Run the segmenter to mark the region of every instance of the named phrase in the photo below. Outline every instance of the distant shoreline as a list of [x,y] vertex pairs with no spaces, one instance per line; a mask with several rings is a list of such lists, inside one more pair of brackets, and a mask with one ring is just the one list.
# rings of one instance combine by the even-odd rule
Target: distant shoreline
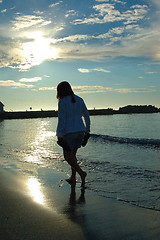
[[[139,105],[141,106],[133,105],[129,105],[124,107],[119,108],[119,110],[115,110],[111,108],[105,109],[97,109],[89,110],[89,112],[90,116],[97,115],[104,115],[123,114],[130,114],[149,113],[155,113],[160,112],[160,108],[150,105]],[[5,112],[0,112],[0,119],[16,119],[35,118],[40,118],[53,117],[57,117],[58,115],[58,111],[54,110],[42,110],[40,111],[19,111],[11,112],[3,111]]]

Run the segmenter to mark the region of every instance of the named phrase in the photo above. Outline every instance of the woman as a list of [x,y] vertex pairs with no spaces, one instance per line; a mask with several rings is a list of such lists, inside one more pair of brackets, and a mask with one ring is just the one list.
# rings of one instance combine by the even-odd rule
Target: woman
[[[83,187],[85,184],[85,180],[87,173],[82,170],[77,162],[76,154],[79,147],[81,147],[85,132],[90,133],[90,120],[87,108],[82,98],[74,94],[73,90],[68,82],[65,81],[60,83],[57,87],[57,99],[59,100],[58,105],[58,120],[57,131],[58,143],[63,147],[63,151],[64,157],[71,167],[72,172],[71,177],[66,181],[70,184],[76,184],[76,171],[80,175],[82,183],[81,186]],[[84,123],[82,118],[82,117],[84,118]]]

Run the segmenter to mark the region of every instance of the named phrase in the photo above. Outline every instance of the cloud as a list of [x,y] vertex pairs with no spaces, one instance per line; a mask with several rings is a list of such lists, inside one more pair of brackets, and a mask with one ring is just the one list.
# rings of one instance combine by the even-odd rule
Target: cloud
[[[129,25],[121,27],[116,27],[109,29],[109,31],[105,33],[97,35],[97,36],[94,37],[97,39],[106,39],[112,43],[120,40],[123,41],[123,39],[128,38],[128,35],[130,39],[133,35],[135,38],[136,33],[141,30],[139,26],[140,25],[134,24],[131,25]],[[119,36],[119,37],[116,36],[120,35]]]
[[112,91],[112,88],[102,86],[98,86],[98,85],[96,86],[73,86],[73,89],[75,93],[80,94],[81,92],[81,94],[96,93],[100,93]]
[[[128,9],[124,8],[119,8],[119,2],[124,3],[123,1],[115,0],[97,0],[95,5],[92,8],[91,14],[82,19],[76,19],[72,22],[68,22],[69,27],[73,27],[76,34],[65,36],[59,34],[60,38],[55,38],[58,30],[64,29],[67,25],[67,18],[65,24],[61,22],[56,25],[58,19],[51,20],[51,14],[45,17],[41,16],[43,12],[33,12],[37,14],[28,15],[16,14],[13,20],[9,23],[13,24],[8,28],[9,24],[5,23],[0,28],[1,41],[0,42],[0,68],[4,67],[8,67],[22,71],[28,71],[33,66],[41,64],[44,61],[54,61],[55,59],[58,61],[75,60],[79,59],[83,60],[98,61],[106,59],[121,57],[140,57],[151,58],[156,60],[160,60],[160,33],[159,28],[160,18],[158,12],[159,12],[160,2],[159,0],[151,0],[151,8],[153,7],[152,4],[156,4],[156,14],[152,21],[152,15],[150,14],[150,8],[145,5],[136,4]],[[58,53],[56,58],[49,55],[37,63],[33,63],[35,54],[29,50],[32,47],[28,47],[28,53],[23,52],[24,44],[29,46],[35,40],[24,36],[24,32],[28,33],[37,31],[38,30],[43,32],[43,40],[46,40],[50,52],[55,49],[56,49]],[[100,24],[105,23],[105,28],[104,32],[102,27],[98,33],[98,28],[93,33],[89,30],[93,27],[89,26],[88,32],[90,34],[82,34],[79,31],[79,26],[74,26],[70,24]],[[66,11],[66,17],[73,16],[78,13],[74,9]],[[114,27],[109,29],[107,23],[116,22],[116,27]],[[89,69],[85,70],[81,69],[81,72],[100,71],[102,70]],[[53,7],[60,4],[63,1],[59,1],[52,6]],[[146,20],[144,26],[142,22],[137,22],[142,19]],[[43,27],[47,25],[44,31]],[[44,55],[48,51],[44,51]],[[50,25],[52,21],[53,26]],[[42,45],[45,46],[46,43]],[[38,51],[36,53],[38,56]]]
[[94,61],[100,60],[112,56],[112,58],[114,53],[113,49],[109,48],[106,46],[100,46],[97,44],[93,45],[79,44],[70,45],[66,44],[61,44],[59,47],[60,51],[59,52],[59,59],[63,60],[68,59],[68,60],[73,59],[80,59]]
[[108,2],[110,0],[94,0],[97,2]]
[[0,86],[7,87],[22,88],[31,88],[35,86],[33,85],[29,85],[17,82],[16,82],[12,80],[8,80],[4,81],[0,81]]
[[93,10],[95,10],[95,13],[83,19],[75,19],[73,23],[77,25],[78,24],[102,24],[112,22],[116,22],[123,21],[125,25],[126,24],[134,23],[140,20],[144,19],[148,12],[148,8],[147,5],[135,5],[130,8],[130,9],[123,12],[120,12],[117,8],[116,10],[115,4],[109,3],[100,3],[102,4],[97,4],[93,6]]
[[56,90],[58,88],[54,87],[43,87],[38,89],[41,91],[49,91]]
[[108,32],[100,34],[94,35],[81,34],[71,35],[63,38],[55,39],[54,43],[67,42],[85,42],[87,41],[96,39],[97,40],[106,39],[106,42],[111,45],[112,44],[121,40],[122,41],[126,39],[130,39],[133,37],[135,37],[137,32],[141,30],[139,26],[136,24],[131,24],[133,25],[129,25],[121,27],[115,27],[108,30]]
[[[112,88],[101,86],[72,86],[72,90],[73,89],[75,93],[87,93],[102,92],[111,91],[112,89]],[[58,88],[54,87],[41,87],[43,88],[39,88],[39,90],[44,91],[56,90]]]
[[141,89],[137,88],[120,88],[116,89],[108,87],[100,86],[73,86],[73,90],[74,88],[75,92],[80,93],[97,93],[95,92],[103,93],[101,92],[105,93],[110,92],[127,93],[145,93],[152,92],[156,91],[153,89],[139,88]]
[[144,93],[153,92],[156,90],[152,89],[140,88],[141,89],[137,88],[118,88],[120,89],[116,89],[113,91],[120,93]]
[[19,15],[14,18],[16,19],[12,21],[13,26],[12,29],[14,30],[18,30],[26,28],[29,28],[33,26],[37,26],[40,27],[50,24],[52,22],[49,20],[45,20],[42,16],[30,15]]
[[[73,91],[77,94],[82,94],[97,93],[101,93],[116,92],[122,94],[139,93],[147,93],[156,91],[152,88],[120,88],[114,88],[108,87],[97,85],[95,86],[72,86]],[[56,91],[56,87],[43,87],[38,89],[41,91]]]
[[49,5],[50,8],[52,8],[62,3],[64,1],[58,1],[60,2],[54,3]]
[[42,80],[42,78],[40,77],[35,77],[31,78],[23,78],[18,81],[20,82],[36,82]]
[[81,34],[75,34],[77,35],[72,35],[62,38],[58,39],[57,42],[63,42],[67,41],[74,42],[81,41],[84,40],[82,41],[87,40],[95,37],[93,36],[92,36]]
[[88,73],[94,71],[103,72],[110,73],[111,71],[101,68],[87,69],[79,68],[78,71],[82,73]]
[[4,9],[0,11],[0,13],[4,13],[7,12],[7,9]]
[[5,39],[4,37],[4,41],[1,41],[0,44],[0,65],[1,69],[2,67],[19,68],[19,67],[25,60],[25,59],[23,55],[21,50],[22,46],[22,43],[19,42],[8,38]]
[[128,41],[124,42],[124,46],[105,45],[101,45],[95,44],[95,45],[75,44],[73,45],[61,44],[59,53],[59,59],[63,60],[68,59],[80,59],[94,61],[112,58],[121,57],[119,56],[128,57],[136,57],[143,56],[152,57],[153,55],[152,50],[149,48],[146,49],[142,47],[144,43],[140,42],[141,43],[127,42]]
[[148,74],[156,74],[158,72],[145,72]]
[[[61,59],[78,59],[95,60],[99,60],[107,58],[114,58],[122,56],[125,57],[145,57],[160,60],[160,43],[159,20],[159,16],[158,14],[154,20],[150,19],[144,27],[143,24],[139,25],[137,21],[144,19],[148,20],[150,8],[146,5],[133,5],[127,10],[121,12],[117,10],[116,5],[112,3],[119,1],[113,1],[110,3],[106,3],[105,4],[103,0],[103,4],[98,4],[93,6],[93,10],[96,12],[88,17],[79,20],[75,19],[74,24],[101,23],[107,23],[108,19],[117,21],[117,20],[124,24],[120,26],[112,28],[107,31],[100,34],[93,35],[83,34],[77,34],[68,36],[63,38],[57,39],[57,44],[59,44],[61,51],[59,57]],[[151,0],[158,5],[159,2],[155,0]],[[102,44],[101,40],[105,40]],[[69,44],[73,42],[77,44]],[[110,2],[112,1],[104,1],[106,2]],[[84,44],[81,44],[83,40]]]
[[[30,31],[24,32],[26,33],[19,31],[18,33],[14,31],[8,31],[5,36],[5,33],[4,29],[0,29],[0,35],[2,31],[2,35],[3,34],[1,38],[0,45],[0,68],[5,67],[9,67],[14,69],[18,69],[20,71],[27,71],[33,66],[38,65],[45,61],[51,60],[56,58],[56,54],[58,50],[51,46],[51,43],[52,39],[48,37],[49,38],[46,37],[44,32],[42,31],[37,31],[37,30],[29,32]],[[12,34],[11,36],[9,35]]]
[[[148,28],[142,29],[135,25],[133,30],[134,30],[133,34],[129,34],[123,37],[121,33],[128,30],[122,27],[120,28],[116,28],[112,29],[105,34],[98,35],[96,38],[100,38],[103,39],[107,38],[108,42],[110,38],[110,42],[101,45],[97,42],[96,44],[74,44],[74,45],[62,43],[59,46],[61,49],[59,56],[59,58],[64,59],[68,58],[69,59],[76,59],[95,60],[99,60],[107,58],[114,58],[123,56],[124,57],[147,57],[158,60],[160,59],[160,33],[158,30],[158,23]],[[113,36],[113,32],[119,33],[118,40]],[[120,44],[114,44],[116,40],[120,41]],[[76,38],[71,38],[74,39]]]
[[101,72],[110,73],[111,71],[101,68],[96,68],[92,69],[92,71],[96,71]]
[[90,71],[92,70],[88,69],[79,68],[78,71],[82,73],[87,73],[92,72]]
[[74,10],[68,10],[65,15],[66,18],[68,18],[68,17],[77,15],[77,12]]
[[37,14],[35,15],[40,15],[44,14],[44,11],[33,11],[33,13]]
[[[111,0],[111,3],[112,2],[124,4],[127,4],[121,0]],[[110,0],[94,0],[97,2],[109,2]]]
[[[81,34],[72,35],[67,37],[56,39],[50,39],[50,53],[52,48],[58,50],[57,60],[76,60],[78,59],[95,61],[109,58],[124,57],[149,57],[153,59],[160,60],[160,42],[159,21],[152,26],[148,28],[142,29],[136,24],[119,27],[111,28],[108,32],[94,36]],[[0,67],[8,67],[25,71],[29,70],[33,64],[33,58],[31,54],[27,60],[22,50],[24,45],[29,39],[25,38],[15,37],[16,33],[12,31],[13,37],[8,39],[4,37],[4,41],[0,41]],[[93,39],[94,43],[86,42]],[[55,60],[50,57],[49,60],[51,61]],[[33,39],[30,39],[30,42],[33,43]],[[102,44],[101,40],[105,40]],[[84,40],[84,43],[80,42]],[[3,36],[5,32],[3,31]]]

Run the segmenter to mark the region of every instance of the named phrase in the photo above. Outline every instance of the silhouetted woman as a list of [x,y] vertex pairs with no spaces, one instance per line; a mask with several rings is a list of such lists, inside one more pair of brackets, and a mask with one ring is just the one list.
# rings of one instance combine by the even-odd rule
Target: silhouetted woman
[[76,95],[74,93],[69,83],[65,81],[60,83],[57,87],[57,99],[59,100],[58,105],[58,120],[57,131],[58,143],[63,147],[63,151],[64,157],[71,167],[72,172],[71,177],[66,181],[71,184],[76,184],[76,171],[80,175],[82,183],[81,186],[83,187],[85,184],[85,180],[87,173],[82,170],[77,162],[76,154],[79,147],[81,147],[85,132],[90,132],[90,119],[89,114],[83,99]]

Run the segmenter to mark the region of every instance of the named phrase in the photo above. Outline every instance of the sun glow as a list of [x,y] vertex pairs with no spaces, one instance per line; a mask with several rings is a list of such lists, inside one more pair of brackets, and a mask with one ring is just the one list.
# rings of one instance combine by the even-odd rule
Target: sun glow
[[26,65],[30,66],[30,67],[32,66],[41,64],[43,61],[57,58],[58,52],[57,48],[55,48],[51,46],[52,40],[48,38],[45,38],[41,32],[35,32],[31,33],[27,33],[27,35],[26,35],[29,41],[24,43],[23,46],[23,50],[22,50],[24,58],[26,59]]
[[160,52],[157,52],[155,55],[156,60],[157,59],[160,59]]

